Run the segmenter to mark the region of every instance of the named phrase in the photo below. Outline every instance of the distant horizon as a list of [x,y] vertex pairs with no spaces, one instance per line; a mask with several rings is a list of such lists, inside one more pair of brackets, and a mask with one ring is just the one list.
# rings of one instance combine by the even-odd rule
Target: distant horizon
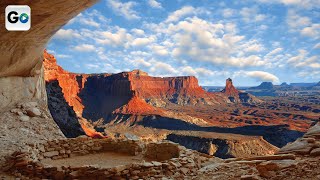
[[48,51],[56,56],[59,64],[68,71],[78,73],[113,73],[138,69],[148,72],[151,76],[196,76],[202,85],[223,85],[226,78],[231,77],[237,86],[255,86],[267,80],[276,84],[283,82],[318,82],[320,75],[320,63],[319,59],[320,49],[319,37],[320,33],[320,20],[319,5],[314,1],[267,1],[263,0],[233,1],[222,0],[218,2],[205,0],[191,1],[171,0],[173,1],[155,0],[136,1],[132,0],[102,0],[95,5],[78,15],[57,32],[47,46]]

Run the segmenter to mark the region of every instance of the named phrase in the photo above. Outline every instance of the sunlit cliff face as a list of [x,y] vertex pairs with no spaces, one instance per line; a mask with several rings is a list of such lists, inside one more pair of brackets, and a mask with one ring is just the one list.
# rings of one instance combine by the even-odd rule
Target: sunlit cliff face
[[92,127],[91,126],[85,119],[81,119],[80,121],[79,119],[80,124],[86,135],[93,138],[102,139],[107,138],[107,136],[104,136],[102,133],[98,132]]

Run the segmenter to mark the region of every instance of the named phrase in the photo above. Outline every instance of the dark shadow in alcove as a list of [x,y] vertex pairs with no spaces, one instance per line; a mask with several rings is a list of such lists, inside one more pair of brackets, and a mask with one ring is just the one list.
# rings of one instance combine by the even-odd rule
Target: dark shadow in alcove
[[76,114],[71,106],[67,103],[65,99],[61,88],[57,80],[52,80],[54,81],[46,82],[46,89],[48,100],[48,107],[51,114],[55,122],[56,122],[60,129],[66,137],[71,138],[77,137],[77,136],[85,134],[82,129],[80,125],[77,117]]

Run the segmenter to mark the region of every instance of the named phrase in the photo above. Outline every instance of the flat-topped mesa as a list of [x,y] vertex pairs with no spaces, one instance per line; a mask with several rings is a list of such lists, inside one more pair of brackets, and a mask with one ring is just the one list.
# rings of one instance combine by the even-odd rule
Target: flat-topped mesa
[[131,90],[136,91],[137,95],[137,96],[145,98],[158,97],[167,97],[176,94],[191,96],[197,97],[201,97],[205,96],[206,92],[198,85],[198,80],[194,76],[174,77],[162,77],[140,76],[129,76],[129,80],[131,83]]

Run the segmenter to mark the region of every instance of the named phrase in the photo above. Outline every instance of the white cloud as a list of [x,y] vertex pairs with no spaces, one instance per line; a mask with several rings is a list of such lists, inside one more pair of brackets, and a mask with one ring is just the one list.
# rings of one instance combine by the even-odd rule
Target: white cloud
[[[167,31],[167,36],[172,35],[167,38],[172,39],[175,46],[172,49],[172,54],[175,58],[182,59],[189,59],[193,61],[198,61],[207,62],[215,64],[222,64],[239,67],[252,66],[260,66],[265,65],[265,62],[257,55],[252,54],[253,53],[261,51],[265,48],[256,40],[245,41],[245,37],[236,35],[234,31],[228,33],[227,25],[221,24],[215,24],[196,17],[192,18],[187,18],[183,21],[180,21],[175,25],[170,24],[168,28],[164,27]],[[246,53],[252,53],[249,55]]]
[[135,29],[137,28],[133,29],[130,31],[139,36],[141,36],[145,35],[145,34],[144,30],[140,29]]
[[260,14],[258,13],[258,9],[254,7],[251,8],[245,7],[240,10],[240,14],[245,22],[249,23],[250,22],[259,22],[264,20],[268,17],[264,14]]
[[185,6],[180,9],[175,11],[169,15],[165,22],[169,23],[171,22],[175,22],[182,18],[182,17],[195,13],[196,9],[194,7],[190,6]]
[[100,24],[93,19],[85,18],[80,21],[82,24],[83,24],[95,27],[97,28],[100,27]]
[[108,0],[108,4],[114,12],[123,17],[129,20],[140,19],[140,15],[139,17],[138,13],[132,8],[138,3],[131,1],[124,3],[121,2],[116,0]]
[[148,3],[151,7],[156,8],[162,8],[162,7],[161,3],[160,3],[155,0],[148,0]]
[[149,62],[143,59],[136,59],[134,60],[133,61],[133,65],[137,67],[142,67],[140,66],[145,67],[150,67],[152,64]]
[[168,50],[163,46],[158,45],[154,45],[152,48],[152,50],[156,55],[165,56],[169,54]]
[[63,58],[61,59],[68,58],[72,58],[72,56],[70,55],[60,54],[56,54],[58,55],[54,55],[58,58]]
[[53,37],[54,39],[65,40],[71,40],[75,38],[81,38],[81,36],[76,30],[70,29],[60,29],[60,30],[56,32],[56,33]]
[[246,52],[259,52],[263,50],[264,50],[264,49],[263,45],[258,42],[255,40],[247,42],[244,44],[243,45],[243,51]]
[[110,45],[115,47],[118,46],[127,46],[125,45],[129,43],[128,42],[132,40],[132,36],[128,33],[127,33],[126,29],[120,28],[115,32],[105,31],[97,32],[97,38],[95,39],[97,43],[105,45]]
[[262,71],[239,71],[235,73],[234,76],[238,76],[238,75],[242,76],[249,77],[256,79],[258,81],[269,81],[275,83],[279,83],[280,81],[278,77],[268,72]]
[[85,64],[85,66],[89,69],[98,69],[101,67],[97,64]]
[[151,36],[147,38],[137,38],[132,41],[131,45],[134,46],[145,46],[155,41],[157,39],[153,36]]
[[227,9],[223,9],[222,13],[223,17],[227,18],[233,16],[234,15],[236,11],[234,9],[226,8]]
[[284,48],[277,48],[271,51],[271,52],[267,54],[267,56],[271,56],[279,53],[284,50],[282,49]]
[[257,0],[263,3],[277,3],[282,4],[288,6],[294,6],[299,8],[303,8],[310,9],[316,8],[320,6],[320,1],[318,0]]
[[310,37],[315,38],[317,38],[317,40],[320,36],[320,24],[312,24],[311,26],[303,28],[301,31],[301,35]]
[[174,68],[169,64],[163,62],[155,61],[153,64],[152,62],[152,66],[149,71],[153,74],[155,75],[159,75],[170,76],[176,74],[177,74],[177,70]]
[[198,77],[207,77],[219,74],[219,72],[215,71],[211,71],[211,70],[204,68],[194,68],[190,66],[184,66],[180,68],[179,67],[179,71],[181,75],[190,75]]
[[293,28],[293,30],[300,27],[305,27],[311,24],[311,19],[308,17],[298,15],[296,11],[292,10],[289,10],[288,12],[286,21],[290,28]]
[[53,50],[47,49],[47,52],[50,54],[55,54],[55,51]]
[[317,44],[313,46],[313,49],[320,49],[320,43],[317,43]]
[[320,73],[320,71],[318,70],[314,70],[312,71],[302,71],[298,73],[298,76],[301,77],[315,79],[317,81],[319,81]]
[[300,68],[307,68],[305,67],[316,69],[320,68],[320,61],[318,56],[313,56],[309,57],[309,52],[303,49],[300,49],[299,52],[299,54],[288,59],[287,62],[289,64],[293,66],[293,67]]
[[92,52],[96,50],[96,49],[93,45],[87,44],[80,44],[82,45],[78,45],[73,48],[75,51],[86,52]]

